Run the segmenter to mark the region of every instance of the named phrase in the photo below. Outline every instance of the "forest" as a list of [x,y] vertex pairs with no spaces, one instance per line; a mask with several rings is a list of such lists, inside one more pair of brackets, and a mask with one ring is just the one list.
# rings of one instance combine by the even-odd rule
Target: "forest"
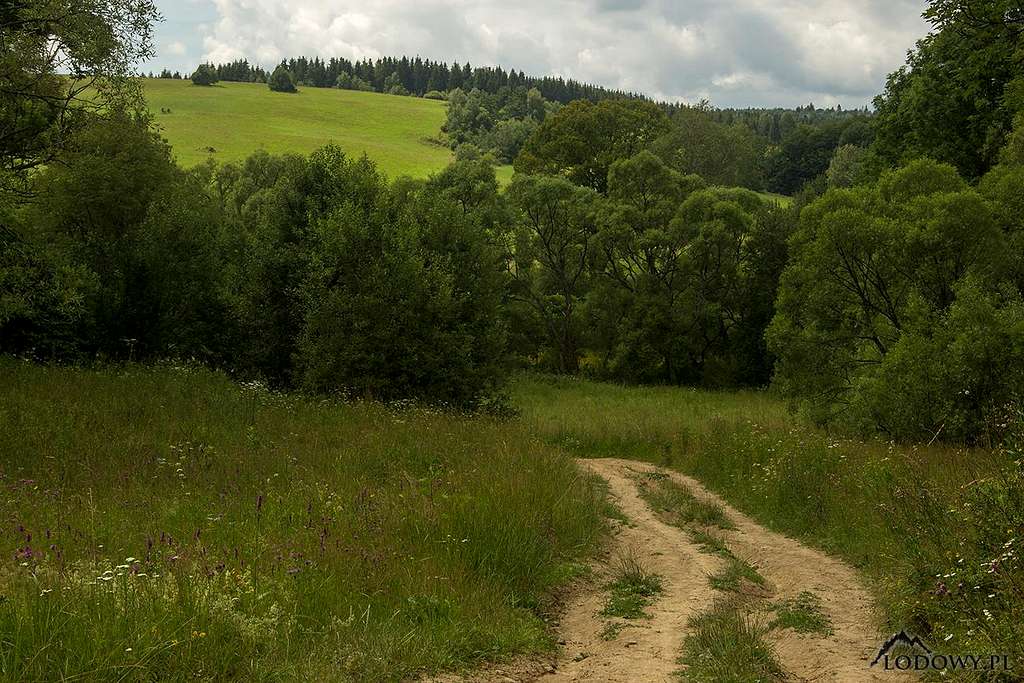
[[[243,163],[181,170],[147,114],[130,77],[113,69],[127,46],[113,42],[91,68],[103,73],[102,106],[53,105],[48,92],[62,83],[54,74],[27,82],[8,117],[4,142],[3,351],[51,360],[188,358],[281,388],[441,403],[467,408],[499,403],[510,367],[525,366],[628,382],[715,387],[774,387],[822,422],[903,439],[997,439],[1002,412],[1021,389],[1022,272],[1019,214],[1022,146],[1019,22],[1012,13],[985,22],[937,3],[929,13],[934,29],[876,99],[874,115],[803,108],[773,118],[696,106],[667,108],[645,99],[613,97],[560,104],[525,86],[450,91],[446,131],[460,159],[428,180],[387,179],[369,162],[328,146],[307,158],[257,153]],[[421,89],[443,86],[426,77],[436,63],[380,60],[376,74],[404,64]],[[516,176],[508,190],[499,190],[491,162],[473,142],[514,162]],[[797,196],[787,207],[751,191],[765,188]],[[990,101],[972,98],[980,72],[1002,80],[984,85]],[[933,121],[938,96],[965,104]]]

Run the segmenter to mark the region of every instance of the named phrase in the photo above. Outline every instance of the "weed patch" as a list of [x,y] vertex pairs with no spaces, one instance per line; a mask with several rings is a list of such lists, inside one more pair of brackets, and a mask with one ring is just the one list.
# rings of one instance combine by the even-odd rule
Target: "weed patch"
[[731,529],[735,528],[721,506],[711,501],[698,499],[684,486],[674,481],[663,472],[649,472],[636,477],[640,496],[656,511],[675,525],[681,527],[691,524],[717,527],[721,529]]
[[775,611],[775,618],[770,624],[770,628],[787,628],[802,633],[814,633],[825,636],[831,635],[832,631],[830,618],[823,611],[820,599],[812,593],[804,591],[794,598],[777,602],[771,606]]
[[723,600],[715,603],[711,610],[696,617],[690,621],[691,633],[685,638],[683,654],[680,661],[685,667],[681,674],[685,681],[716,683],[723,681],[753,681],[766,682],[783,680],[784,673],[777,661],[770,645],[765,639],[766,628],[747,613],[741,602],[734,600]]
[[647,617],[643,609],[653,603],[653,598],[662,592],[662,584],[659,576],[646,570],[634,553],[628,552],[619,557],[613,571],[613,581],[608,585],[609,597],[601,612],[601,616],[634,619]]
[[710,554],[714,554],[726,558],[730,558],[734,557],[732,553],[727,546],[723,539],[711,532],[703,529],[696,529],[692,528],[688,530],[690,537],[698,546],[701,551]]
[[712,587],[717,590],[739,593],[752,586],[763,587],[765,583],[764,579],[751,564],[734,556],[730,556],[724,568],[719,572],[709,577],[709,581]]

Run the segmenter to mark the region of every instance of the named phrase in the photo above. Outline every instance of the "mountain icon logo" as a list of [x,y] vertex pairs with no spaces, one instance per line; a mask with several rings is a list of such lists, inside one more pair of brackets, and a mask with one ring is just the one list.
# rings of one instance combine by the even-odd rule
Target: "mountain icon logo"
[[899,633],[895,634],[883,644],[870,666],[873,667],[895,647],[902,644],[912,649],[917,649],[928,655],[932,655],[932,651],[917,635],[908,634],[905,630],[901,630]]

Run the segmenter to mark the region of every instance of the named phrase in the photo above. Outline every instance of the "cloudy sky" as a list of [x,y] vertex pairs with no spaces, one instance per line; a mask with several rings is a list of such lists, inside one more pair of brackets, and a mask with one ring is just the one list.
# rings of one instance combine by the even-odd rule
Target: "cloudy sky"
[[243,57],[270,67],[286,56],[313,55],[355,58],[401,55],[517,68],[533,75],[553,74],[645,93],[658,99],[696,101],[705,97],[718,106],[794,106],[807,103],[853,107],[865,106],[884,84],[886,74],[903,63],[906,51],[927,31],[920,0],[463,0],[156,0],[165,20],[157,29],[157,57],[142,68],[191,71],[199,61],[221,62]]

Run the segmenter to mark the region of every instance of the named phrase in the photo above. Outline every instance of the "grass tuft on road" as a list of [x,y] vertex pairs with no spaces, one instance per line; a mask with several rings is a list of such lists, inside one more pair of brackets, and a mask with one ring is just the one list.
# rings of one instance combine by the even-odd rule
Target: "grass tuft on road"
[[618,557],[612,573],[613,580],[607,587],[609,595],[605,605],[601,612],[602,616],[629,619],[647,618],[644,608],[652,604],[655,597],[662,592],[662,582],[659,576],[647,570],[633,551],[627,551]]
[[696,498],[688,488],[674,481],[664,473],[656,472],[648,472],[635,477],[640,496],[660,515],[676,526],[684,529],[693,524],[716,527],[720,529],[735,529],[722,507],[714,502]]
[[719,683],[724,681],[765,683],[784,680],[784,673],[777,661],[770,645],[765,639],[766,627],[747,613],[740,601],[725,600],[716,602],[710,611],[701,614],[690,621],[691,632],[684,641],[684,651],[680,661],[684,666],[681,676],[683,680],[695,683]]
[[752,588],[757,588],[765,586],[765,580],[751,564],[730,554],[725,565],[721,571],[709,577],[709,581],[712,587],[717,590],[739,593],[748,591]]
[[794,598],[780,601],[771,606],[775,611],[775,617],[769,628],[777,628],[790,629],[802,633],[812,633],[824,636],[832,635],[831,621],[823,610],[821,600],[811,592],[803,591]]

